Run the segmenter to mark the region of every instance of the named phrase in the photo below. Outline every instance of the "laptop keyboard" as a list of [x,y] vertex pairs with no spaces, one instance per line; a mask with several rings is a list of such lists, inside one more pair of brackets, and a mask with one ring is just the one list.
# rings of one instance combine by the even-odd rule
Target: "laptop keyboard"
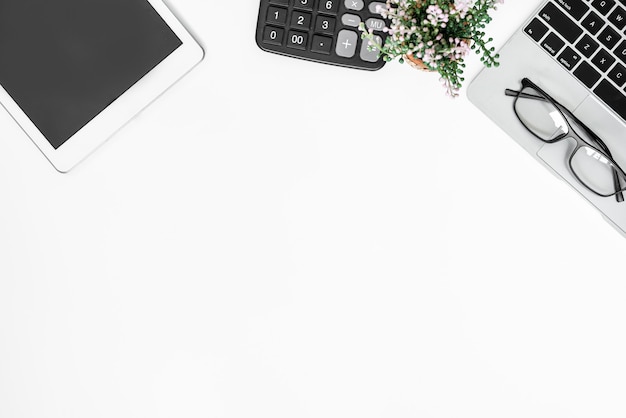
[[563,67],[569,71],[599,98],[626,121],[626,37],[624,29],[626,25],[626,0],[550,0],[545,5],[523,30]]

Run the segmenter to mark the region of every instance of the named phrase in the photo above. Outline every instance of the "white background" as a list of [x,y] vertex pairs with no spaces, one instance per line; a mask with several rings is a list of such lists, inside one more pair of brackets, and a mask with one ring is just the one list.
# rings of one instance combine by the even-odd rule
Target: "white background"
[[[444,96],[436,77],[393,63],[375,73],[315,64],[261,52],[253,41],[259,1],[171,0],[170,5],[206,49],[206,60],[67,176],[58,174],[5,112],[0,112],[0,404],[1,418],[140,417],[283,418],[624,417],[626,381],[626,284],[623,265],[626,242],[587,202],[549,173],[470,104],[464,94],[455,101]],[[489,29],[498,47],[540,2],[511,0],[502,5]],[[469,81],[480,69],[480,61],[472,55],[466,73]]]

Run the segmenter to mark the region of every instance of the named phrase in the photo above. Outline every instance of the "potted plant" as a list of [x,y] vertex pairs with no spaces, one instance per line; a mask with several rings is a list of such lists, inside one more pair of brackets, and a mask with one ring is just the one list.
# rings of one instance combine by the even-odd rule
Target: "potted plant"
[[378,12],[388,20],[389,26],[383,30],[388,34],[383,44],[380,38],[361,24],[362,38],[369,40],[370,48],[377,48],[386,62],[398,58],[401,63],[407,61],[416,68],[439,73],[441,82],[450,96],[456,97],[464,80],[462,74],[465,66],[464,59],[470,50],[475,50],[484,64],[489,67],[498,65],[498,54],[494,53],[495,49],[487,45],[493,38],[486,39],[484,28],[492,19],[490,13],[504,0],[387,0],[385,6],[379,6]]

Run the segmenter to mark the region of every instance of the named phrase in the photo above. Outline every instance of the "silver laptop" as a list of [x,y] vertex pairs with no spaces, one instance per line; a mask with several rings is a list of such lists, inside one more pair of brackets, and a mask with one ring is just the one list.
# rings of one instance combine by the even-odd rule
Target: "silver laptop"
[[468,96],[471,101],[540,162],[568,183],[603,214],[606,219],[620,232],[626,236],[626,202],[622,201],[626,193],[617,193],[618,188],[626,188],[626,180],[622,169],[626,168],[626,0],[546,0],[540,5],[507,42],[500,51],[500,67],[483,69],[468,87]]

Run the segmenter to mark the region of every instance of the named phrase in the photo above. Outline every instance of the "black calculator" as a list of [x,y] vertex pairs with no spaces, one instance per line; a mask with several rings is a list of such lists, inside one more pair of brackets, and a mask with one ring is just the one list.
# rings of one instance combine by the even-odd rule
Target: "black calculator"
[[385,65],[377,50],[370,47],[367,40],[362,40],[359,26],[362,22],[366,28],[373,29],[376,40],[382,44],[385,38],[384,29],[386,22],[379,13],[380,7],[387,5],[384,1],[361,0],[261,0],[257,24],[256,41],[260,48],[267,51],[298,58],[324,63],[360,69],[376,70]]

